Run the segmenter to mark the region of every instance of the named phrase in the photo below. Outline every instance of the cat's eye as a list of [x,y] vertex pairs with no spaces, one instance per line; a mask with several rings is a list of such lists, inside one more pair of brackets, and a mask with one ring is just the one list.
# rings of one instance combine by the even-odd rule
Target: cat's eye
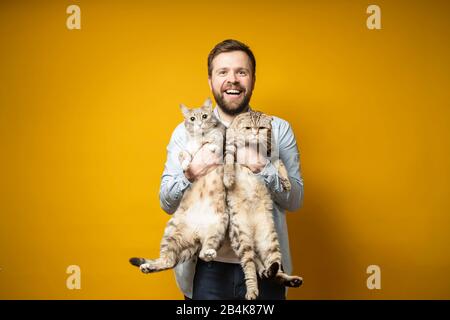
[[252,128],[250,127],[245,127],[246,130],[250,130]]
[[203,114],[202,117],[204,119],[206,119],[208,116],[205,114]]
[[190,117],[190,119],[191,121],[195,121],[195,117]]

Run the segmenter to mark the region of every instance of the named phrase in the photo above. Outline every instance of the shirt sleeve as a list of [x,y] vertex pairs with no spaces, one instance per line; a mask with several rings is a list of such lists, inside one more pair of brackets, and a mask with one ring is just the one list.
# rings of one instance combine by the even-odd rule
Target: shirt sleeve
[[175,130],[172,135],[167,150],[167,158],[161,180],[160,191],[159,195],[161,208],[167,213],[172,214],[175,212],[179,205],[185,190],[192,184],[185,176],[178,159],[178,155],[184,148],[186,142],[184,125],[180,124]]
[[303,179],[301,174],[300,155],[295,137],[292,129],[288,122],[282,121],[279,128],[278,137],[275,137],[275,148],[278,148],[276,152],[286,167],[291,185],[291,191],[285,191],[283,189],[277,169],[270,160],[259,174],[264,180],[272,196],[273,201],[282,208],[289,211],[297,211],[303,204],[303,197],[304,193],[303,186]]

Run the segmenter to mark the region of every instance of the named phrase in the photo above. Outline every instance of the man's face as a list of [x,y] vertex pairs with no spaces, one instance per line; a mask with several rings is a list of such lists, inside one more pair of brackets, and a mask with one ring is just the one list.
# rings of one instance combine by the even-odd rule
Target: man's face
[[212,60],[212,71],[211,76],[208,81],[216,102],[222,111],[230,115],[234,115],[240,113],[247,107],[251,97],[254,86],[255,79],[252,74],[252,69],[251,62],[247,54],[242,51],[233,51],[219,54]]

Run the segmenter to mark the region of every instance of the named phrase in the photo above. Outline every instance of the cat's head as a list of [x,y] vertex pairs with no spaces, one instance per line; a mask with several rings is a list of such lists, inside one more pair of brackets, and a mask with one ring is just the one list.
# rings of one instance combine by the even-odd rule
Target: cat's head
[[185,126],[189,133],[194,134],[199,134],[207,131],[217,126],[218,120],[215,116],[212,107],[212,101],[208,98],[201,107],[195,108],[190,109],[183,104],[179,105],[185,120]]
[[272,126],[271,125],[272,117],[257,111],[250,110],[237,116],[233,121],[233,125],[238,134],[244,136],[248,142],[256,144],[257,143],[262,143],[267,142],[267,139],[270,138],[271,130]]

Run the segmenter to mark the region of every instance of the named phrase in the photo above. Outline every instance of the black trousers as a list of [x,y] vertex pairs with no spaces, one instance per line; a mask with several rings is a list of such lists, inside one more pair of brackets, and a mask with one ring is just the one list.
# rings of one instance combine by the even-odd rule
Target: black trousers
[[[196,270],[194,278],[193,293],[193,300],[244,300],[246,292],[245,277],[242,269],[241,264],[217,262],[218,261],[205,262],[201,259],[197,259]],[[258,300],[285,300],[285,287],[279,284],[272,279],[262,279],[258,277],[258,287],[259,293]]]

